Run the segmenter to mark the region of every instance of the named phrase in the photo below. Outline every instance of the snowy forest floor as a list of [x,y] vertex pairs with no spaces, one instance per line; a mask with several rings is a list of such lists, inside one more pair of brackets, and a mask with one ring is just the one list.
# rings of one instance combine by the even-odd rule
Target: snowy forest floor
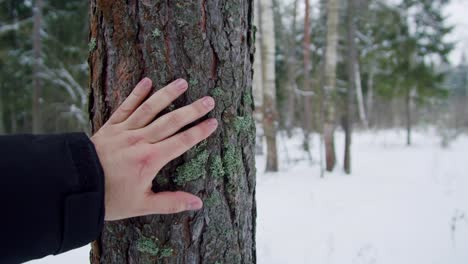
[[[414,146],[405,147],[405,135],[403,131],[360,132],[354,136],[352,159],[353,171],[351,176],[344,174],[341,168],[344,136],[337,132],[337,156],[340,160],[335,173],[327,174],[321,180],[319,162],[311,165],[301,150],[301,136],[286,141],[283,137],[278,141],[282,166],[280,172],[275,174],[259,173],[257,187],[258,216],[257,251],[259,264],[448,264],[468,264],[468,136],[457,138],[448,148],[441,148],[440,139],[433,131],[420,131],[414,134]],[[88,263],[89,246],[55,257],[49,257],[30,264]],[[260,155],[257,159],[258,172],[263,171],[264,157]],[[318,149],[319,144],[318,137],[314,137],[313,149]],[[320,156],[317,150],[312,156],[317,162]]]

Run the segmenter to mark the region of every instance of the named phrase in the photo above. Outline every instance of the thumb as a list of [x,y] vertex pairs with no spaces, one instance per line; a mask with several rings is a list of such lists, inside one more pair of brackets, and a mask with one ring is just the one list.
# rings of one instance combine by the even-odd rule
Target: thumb
[[151,214],[174,214],[186,211],[194,210],[198,210],[202,208],[203,204],[202,200],[198,197],[192,194],[184,192],[179,191],[177,192],[164,192],[153,194],[149,196],[148,207],[151,211],[146,213]]

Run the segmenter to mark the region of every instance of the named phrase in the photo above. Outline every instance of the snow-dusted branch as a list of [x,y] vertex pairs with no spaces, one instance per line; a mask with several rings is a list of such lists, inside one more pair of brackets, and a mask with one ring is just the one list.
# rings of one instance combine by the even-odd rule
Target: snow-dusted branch
[[8,32],[12,31],[16,31],[20,29],[20,27],[27,23],[32,21],[32,18],[28,18],[23,20],[15,22],[11,24],[0,25],[0,34],[8,33]]

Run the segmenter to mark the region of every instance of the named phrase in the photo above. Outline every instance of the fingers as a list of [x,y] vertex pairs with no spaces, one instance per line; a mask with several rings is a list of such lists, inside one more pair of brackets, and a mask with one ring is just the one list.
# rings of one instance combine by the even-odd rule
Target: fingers
[[157,114],[167,107],[176,99],[186,91],[188,87],[188,83],[184,79],[179,79],[160,90],[150,97],[147,101],[140,105],[136,111],[129,117],[125,123],[126,129],[138,129],[144,127],[152,121]]
[[173,214],[191,210],[198,210],[202,208],[203,204],[202,200],[198,197],[194,195],[188,193],[182,192],[161,192],[163,193],[150,194],[147,201],[148,205],[147,210],[144,214]]
[[162,164],[166,164],[180,156],[196,145],[210,136],[216,129],[218,125],[218,121],[215,119],[209,119],[196,126],[158,143],[154,145],[160,152],[166,154],[160,157]]
[[120,123],[126,120],[137,108],[146,97],[149,93],[152,87],[152,82],[149,78],[145,78],[141,81],[140,81],[132,92],[128,97],[114,113],[109,120],[109,124],[115,124]]
[[183,107],[164,116],[155,121],[154,123],[147,127],[143,133],[150,142],[155,143],[165,139],[171,136],[187,125],[199,119],[204,116],[212,110],[215,106],[215,102],[213,98],[209,97],[205,97],[188,106]]

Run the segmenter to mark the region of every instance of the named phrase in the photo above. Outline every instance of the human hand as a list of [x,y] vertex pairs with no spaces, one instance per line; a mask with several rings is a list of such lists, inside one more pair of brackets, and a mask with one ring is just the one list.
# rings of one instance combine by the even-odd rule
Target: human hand
[[143,102],[151,90],[152,82],[149,78],[145,78],[136,87],[130,95],[115,112],[108,121],[91,139],[95,146],[105,174],[105,220],[110,221],[152,214],[171,214],[191,210],[201,209],[203,205],[201,199],[191,194],[183,192],[168,192],[154,193],[151,188],[153,179],[158,172],[167,164],[210,136],[216,130],[218,123],[216,119],[209,119],[186,131],[176,134],[180,129],[204,116],[214,108],[215,103],[212,97],[206,97],[191,104],[167,114],[153,121],[154,117],[168,106],[188,89],[188,83],[184,80],[180,79],[170,84],[157,92],[147,100]]

